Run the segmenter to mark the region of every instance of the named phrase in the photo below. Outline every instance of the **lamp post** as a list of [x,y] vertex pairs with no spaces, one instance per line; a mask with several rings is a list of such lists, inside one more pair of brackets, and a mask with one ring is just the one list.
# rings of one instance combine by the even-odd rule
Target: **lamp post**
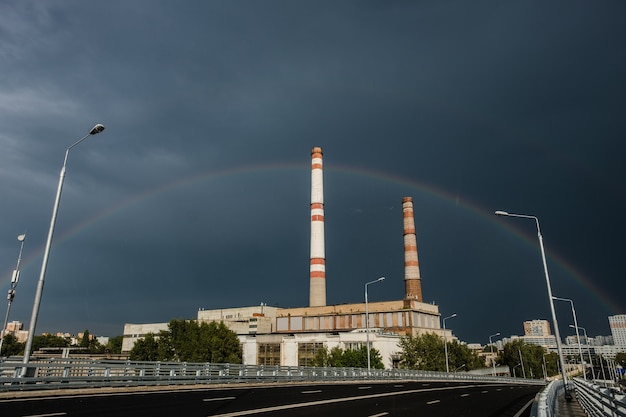
[[582,329],[585,336],[585,339],[587,347],[588,356],[592,371],[592,377],[594,381],[596,379],[595,372],[589,347],[589,342],[587,334],[585,328],[570,324],[569,327],[574,328],[578,331],[578,329]]
[[601,367],[602,375],[602,379],[605,380],[606,380],[605,367],[602,360],[603,356],[604,355],[599,355],[600,367]]
[[529,219],[531,219],[535,221],[541,252],[548,295],[556,340],[557,348],[561,369],[565,393],[565,397],[568,402],[571,401],[571,395],[567,388],[567,376],[563,356],[559,330],[554,305],[550,281],[548,272],[543,240],[540,229],[539,221],[536,216],[520,214],[515,214],[504,211],[495,211],[496,215]]
[[[489,341],[491,347],[493,345],[492,338],[492,337],[499,336],[500,334],[500,332],[498,332],[494,334],[489,336]],[[494,377],[496,373],[495,370],[495,357],[493,357],[492,360],[493,371],[493,375]],[[492,353],[493,353],[493,349],[491,348]]]
[[444,333],[443,331],[444,343],[445,358],[446,364],[446,372],[449,373],[449,363],[447,347],[446,325],[446,320],[449,319],[456,317],[458,315],[455,313],[447,317],[443,318],[442,323],[443,321],[443,327]]
[[23,249],[26,236],[25,234],[20,234],[17,238],[20,243],[21,241],[20,248],[16,268],[13,272],[11,282],[11,286],[8,291],[7,298],[8,302],[7,311],[5,316],[4,325],[0,334],[0,358],[1,355],[4,337],[8,322],[12,302],[15,296],[15,289],[18,283],[19,279],[20,271],[19,271]]
[[367,372],[368,378],[370,375],[370,370],[371,366],[370,353],[369,330],[369,323],[368,300],[368,285],[384,281],[385,277],[384,276],[372,281],[365,283],[365,306],[366,336],[367,358]]
[[585,381],[586,379],[586,371],[584,363],[580,337],[579,333],[578,328],[577,318],[574,306],[573,300],[570,299],[557,297],[553,296],[552,299],[555,300],[569,302],[571,305],[572,312],[573,314],[574,324],[576,332],[580,358],[581,362],[581,366],[583,367],[583,375]]
[[[102,132],[106,128],[101,124],[96,124],[87,134],[66,149],[64,161],[60,173],[59,181],[56,196],[53,207],[52,215],[47,239],[38,283],[30,322],[27,342],[25,348],[23,362],[26,366],[29,363],[32,345],[43,289],[48,260],[58,211],[65,174],[67,162],[70,150],[88,137]],[[22,369],[21,376],[25,376],[28,368],[25,366]]]
[[526,379],[526,375],[524,366],[523,359],[521,351],[521,349],[518,349],[518,352],[523,373],[523,378]]

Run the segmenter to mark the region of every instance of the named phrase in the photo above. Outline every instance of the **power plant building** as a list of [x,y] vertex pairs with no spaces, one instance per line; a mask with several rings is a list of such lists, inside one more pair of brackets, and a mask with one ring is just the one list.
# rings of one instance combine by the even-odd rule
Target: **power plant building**
[[[243,349],[243,364],[255,365],[309,366],[318,349],[325,348],[357,349],[366,345],[368,329],[371,347],[380,352],[385,368],[396,367],[400,349],[398,345],[400,336],[434,333],[449,340],[454,339],[451,330],[440,328],[440,314],[437,305],[423,302],[421,279],[418,260],[412,197],[402,198],[405,277],[404,278],[405,296],[402,300],[367,303],[368,317],[365,303],[326,305],[326,278],[324,240],[324,210],[322,160],[322,148],[314,147],[312,151],[311,198],[311,237],[309,278],[310,284],[309,307],[281,308],[264,305],[226,309],[198,310],[197,317],[198,322],[220,321],[237,333]],[[135,342],[149,333],[157,334],[161,330],[167,330],[167,323],[149,324],[125,324],[122,352],[130,351]]]

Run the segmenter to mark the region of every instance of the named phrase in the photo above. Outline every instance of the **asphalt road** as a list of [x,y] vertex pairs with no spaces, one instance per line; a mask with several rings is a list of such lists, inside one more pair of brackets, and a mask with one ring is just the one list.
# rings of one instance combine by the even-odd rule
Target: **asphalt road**
[[102,390],[91,393],[67,391],[43,394],[27,398],[0,398],[0,413],[4,416],[18,417],[69,416],[198,416],[234,417],[239,416],[347,416],[368,417],[425,415],[429,416],[480,417],[496,416],[500,417],[529,415],[529,405],[541,386],[498,384],[484,384],[461,382],[411,382],[366,383],[339,383],[242,386],[225,388],[167,389],[145,391],[125,390]]

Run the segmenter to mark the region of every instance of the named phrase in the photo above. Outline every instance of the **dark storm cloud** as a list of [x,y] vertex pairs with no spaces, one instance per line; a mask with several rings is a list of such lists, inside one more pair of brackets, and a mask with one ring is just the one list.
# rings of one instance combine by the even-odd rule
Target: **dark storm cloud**
[[[5,288],[17,255],[17,234],[27,231],[26,260],[11,318],[27,323],[64,150],[98,122],[108,128],[71,151],[38,329],[117,335],[125,322],[160,322],[175,317],[195,318],[195,309],[267,304],[294,307],[308,304],[310,149],[324,146],[328,288],[329,303],[360,302],[364,283],[383,274],[389,279],[370,294],[373,301],[403,297],[402,196],[414,196],[419,252],[425,299],[438,304],[442,314],[457,312],[453,330],[462,340],[484,342],[494,332],[522,334],[522,320],[550,317],[534,224],[491,216],[496,208],[540,216],[555,295],[575,299],[580,323],[592,334],[609,334],[606,315],[624,313],[622,273],[624,218],[605,215],[626,209],[623,162],[626,100],[623,7],[619,2],[586,3],[346,2],[130,2],[24,2],[0,5],[0,127],[0,215],[0,281]],[[567,307],[559,306],[562,332],[567,334]]]

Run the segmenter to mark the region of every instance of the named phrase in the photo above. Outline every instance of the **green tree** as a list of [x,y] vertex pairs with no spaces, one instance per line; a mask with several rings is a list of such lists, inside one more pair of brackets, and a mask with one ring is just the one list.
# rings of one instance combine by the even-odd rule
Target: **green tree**
[[559,358],[557,352],[550,352],[550,353],[542,355],[545,362],[545,366],[544,368],[546,372],[546,376],[549,377],[559,374]]
[[89,330],[84,330],[83,335],[78,342],[78,346],[82,348],[86,348],[89,353],[105,353],[105,346],[101,345],[95,337],[90,334]]
[[140,361],[157,361],[162,359],[159,355],[158,343],[154,336],[155,335],[151,333],[147,333],[144,338],[137,341],[131,350],[129,356],[131,360]]
[[455,340],[448,342],[446,347],[443,339],[434,333],[427,333],[418,336],[409,335],[402,337],[399,342],[401,362],[403,367],[410,369],[434,371],[446,371],[446,357],[445,352],[447,347],[448,357],[448,367],[451,372],[458,369],[469,370],[481,368],[485,367],[483,359],[480,358],[476,352]]
[[108,343],[105,346],[105,351],[111,353],[116,354],[120,354],[122,349],[123,340],[123,336],[119,335],[109,339]]
[[420,335],[414,336],[410,334],[402,337],[399,342],[401,362],[405,368],[411,369],[433,371],[440,371],[445,370],[445,363],[444,344],[442,338],[433,333],[427,333]]
[[527,378],[539,379],[544,377],[544,354],[547,376],[551,376],[558,373],[558,355],[555,353],[546,354],[546,350],[540,346],[526,343],[522,340],[516,340],[506,344],[498,356],[497,362],[504,365],[508,366],[512,375],[521,376],[525,374]]
[[[317,351],[313,360],[313,366],[322,367],[344,367],[367,368],[367,350],[366,346],[362,346],[358,349],[354,349],[344,350],[339,347],[333,347],[330,351],[327,349],[320,349]],[[370,348],[370,367],[376,369],[384,369],[384,365],[382,361],[382,357],[377,349]]]
[[87,348],[91,347],[90,346],[91,339],[90,341],[91,336],[88,330],[85,330],[82,337],[79,342],[79,347]]
[[8,357],[14,355],[18,355],[23,353],[26,344],[18,342],[14,334],[8,333],[3,338],[2,350],[1,355]]
[[70,343],[69,339],[49,334],[45,334],[47,335],[35,336],[33,337],[32,348],[32,352],[36,351],[42,348],[49,347],[69,347]]
[[[484,359],[479,356],[477,352],[467,347],[467,345],[459,343],[456,339],[447,344],[449,368],[450,372],[457,370],[467,371],[486,367]],[[444,350],[444,356],[445,354],[445,348]]]
[[616,363],[620,365],[624,368],[626,368],[626,352],[620,352],[616,354],[615,359]]
[[171,320],[166,331],[160,331],[157,338],[151,334],[151,340],[138,341],[131,351],[131,360],[168,360],[194,362],[232,363],[242,363],[242,349],[236,334],[229,329],[223,322],[198,323],[192,320]]

